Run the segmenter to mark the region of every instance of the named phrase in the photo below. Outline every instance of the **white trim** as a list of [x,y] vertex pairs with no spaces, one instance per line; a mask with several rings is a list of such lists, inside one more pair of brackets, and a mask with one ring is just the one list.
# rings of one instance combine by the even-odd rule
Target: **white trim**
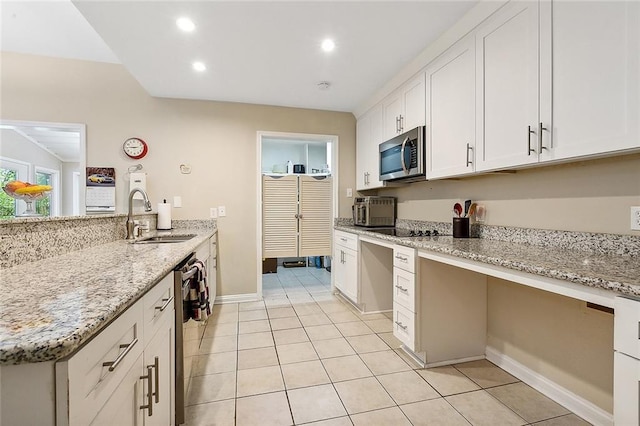
[[455,359],[430,363],[425,363],[425,368],[431,368],[450,365],[455,364],[480,360],[485,358],[485,356],[481,355],[477,356],[466,357]]
[[503,354],[493,347],[486,346],[486,359],[490,361],[538,391],[594,425],[605,425],[609,426],[614,424],[613,415],[560,385],[550,380],[515,360]]
[[60,192],[60,180],[61,170],[48,168],[42,166],[34,165],[33,176],[33,181],[37,182],[37,173],[46,174],[51,175],[51,185],[53,188],[51,192],[50,203],[50,211],[49,217],[55,217],[60,216],[61,195]]
[[231,303],[237,303],[259,301],[263,299],[256,293],[249,293],[247,294],[227,295],[221,296],[217,296],[215,299],[214,304],[217,305]]
[[[338,218],[339,206],[339,178],[338,174],[339,156],[339,137],[336,135],[329,135],[265,131],[257,131],[257,138],[256,161],[256,204],[257,212],[256,216],[257,220],[256,225],[256,250],[257,254],[256,263],[256,269],[257,297],[261,300],[263,296],[262,285],[262,176],[262,150],[263,138],[291,139],[293,141],[305,140],[306,141],[321,141],[331,144],[331,148],[332,158],[328,160],[331,172],[333,189],[333,219]],[[332,290],[334,289],[333,274],[332,275]]]

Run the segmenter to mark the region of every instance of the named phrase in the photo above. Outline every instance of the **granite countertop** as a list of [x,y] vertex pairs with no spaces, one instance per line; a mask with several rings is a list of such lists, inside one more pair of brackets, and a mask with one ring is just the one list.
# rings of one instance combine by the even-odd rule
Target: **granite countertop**
[[186,228],[169,231],[157,231],[144,236],[171,234],[197,234],[193,239],[184,242],[163,244],[134,244],[120,240],[54,257],[0,270],[0,365],[8,365],[57,360],[70,354],[137,300],[163,277],[170,273],[176,265],[215,233],[215,229]]
[[384,240],[423,251],[429,251],[497,266],[601,289],[640,298],[640,258],[636,256],[601,254],[585,251],[564,249],[527,244],[478,238],[460,239],[447,236],[416,238],[402,238],[371,232],[359,227],[337,225],[335,229]]

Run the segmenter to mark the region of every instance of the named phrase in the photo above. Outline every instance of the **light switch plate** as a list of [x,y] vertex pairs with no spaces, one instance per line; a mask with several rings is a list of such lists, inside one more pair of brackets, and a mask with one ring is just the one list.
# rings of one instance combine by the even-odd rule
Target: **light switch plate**
[[210,218],[217,218],[218,216],[218,209],[214,207],[212,208],[210,208]]
[[631,221],[630,226],[631,230],[640,230],[640,206],[634,206],[636,207],[631,207],[631,213],[630,217]]
[[218,209],[218,213],[219,217],[225,217],[226,215],[226,207],[224,206],[219,206]]
[[173,199],[173,207],[176,208],[180,208],[182,207],[182,203],[181,196],[174,196]]
[[353,192],[352,188],[347,188],[346,193],[348,198],[351,198],[353,196]]

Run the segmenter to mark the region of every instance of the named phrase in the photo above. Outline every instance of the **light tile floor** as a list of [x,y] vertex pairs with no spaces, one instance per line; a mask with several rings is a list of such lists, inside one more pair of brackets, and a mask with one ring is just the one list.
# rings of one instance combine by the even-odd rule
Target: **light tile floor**
[[518,425],[565,426],[589,424],[486,360],[422,370],[404,354],[391,331],[391,321],[385,314],[361,315],[352,306],[330,293],[330,274],[323,268],[278,268],[278,274],[264,274],[263,279],[264,301],[218,305],[203,331],[199,354],[193,358],[192,376],[187,395],[187,426],[224,425],[291,425],[308,424],[333,426],[348,425]]

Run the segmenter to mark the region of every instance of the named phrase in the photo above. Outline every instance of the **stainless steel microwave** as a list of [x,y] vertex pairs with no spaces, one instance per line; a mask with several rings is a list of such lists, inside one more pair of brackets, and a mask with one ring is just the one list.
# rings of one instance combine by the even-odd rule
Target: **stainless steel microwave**
[[399,180],[423,180],[425,175],[425,126],[419,126],[394,138],[379,145],[379,162],[380,180],[384,181]]

